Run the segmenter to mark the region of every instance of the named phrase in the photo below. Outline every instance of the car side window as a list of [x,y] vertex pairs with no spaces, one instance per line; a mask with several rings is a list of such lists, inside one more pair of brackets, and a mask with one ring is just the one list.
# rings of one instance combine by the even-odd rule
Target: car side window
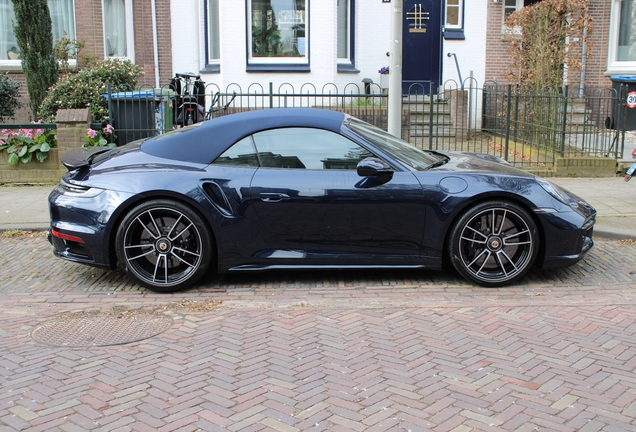
[[233,145],[212,162],[211,164],[231,166],[254,167],[259,167],[259,164],[252,138],[251,136],[248,136]]
[[260,132],[253,135],[262,167],[279,168],[294,168],[320,170],[330,169],[349,170],[355,170],[358,162],[365,158],[374,156],[372,153],[342,135],[329,131],[311,128],[281,128]]

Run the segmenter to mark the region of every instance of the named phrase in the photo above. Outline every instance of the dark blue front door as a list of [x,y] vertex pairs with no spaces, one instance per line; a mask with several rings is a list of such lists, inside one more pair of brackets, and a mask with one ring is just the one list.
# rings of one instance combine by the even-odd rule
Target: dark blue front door
[[442,68],[441,55],[441,30],[442,0],[404,0],[403,7],[403,50],[402,54],[403,72],[403,94],[428,94],[431,81],[436,92],[441,79]]

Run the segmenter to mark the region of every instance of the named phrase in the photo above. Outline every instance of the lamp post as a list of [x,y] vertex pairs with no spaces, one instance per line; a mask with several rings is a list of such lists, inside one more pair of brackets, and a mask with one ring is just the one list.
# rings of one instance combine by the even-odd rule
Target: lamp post
[[403,0],[391,0],[390,45],[390,67],[388,97],[388,132],[393,135],[399,138],[401,137],[402,86],[402,38]]

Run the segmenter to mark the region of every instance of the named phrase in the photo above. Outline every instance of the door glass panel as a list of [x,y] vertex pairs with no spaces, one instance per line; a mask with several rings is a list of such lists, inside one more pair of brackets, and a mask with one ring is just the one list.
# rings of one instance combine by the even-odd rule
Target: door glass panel
[[254,138],[260,160],[263,167],[282,168],[294,168],[320,170],[330,169],[349,170],[355,170],[359,161],[374,155],[347,138],[330,131],[307,128],[288,128],[266,131],[255,134]]

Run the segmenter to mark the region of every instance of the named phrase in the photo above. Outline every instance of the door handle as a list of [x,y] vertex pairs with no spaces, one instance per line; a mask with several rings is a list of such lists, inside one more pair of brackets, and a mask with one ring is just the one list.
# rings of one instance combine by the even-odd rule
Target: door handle
[[287,195],[282,193],[260,193],[260,197],[262,201],[267,202],[278,202],[291,198]]

